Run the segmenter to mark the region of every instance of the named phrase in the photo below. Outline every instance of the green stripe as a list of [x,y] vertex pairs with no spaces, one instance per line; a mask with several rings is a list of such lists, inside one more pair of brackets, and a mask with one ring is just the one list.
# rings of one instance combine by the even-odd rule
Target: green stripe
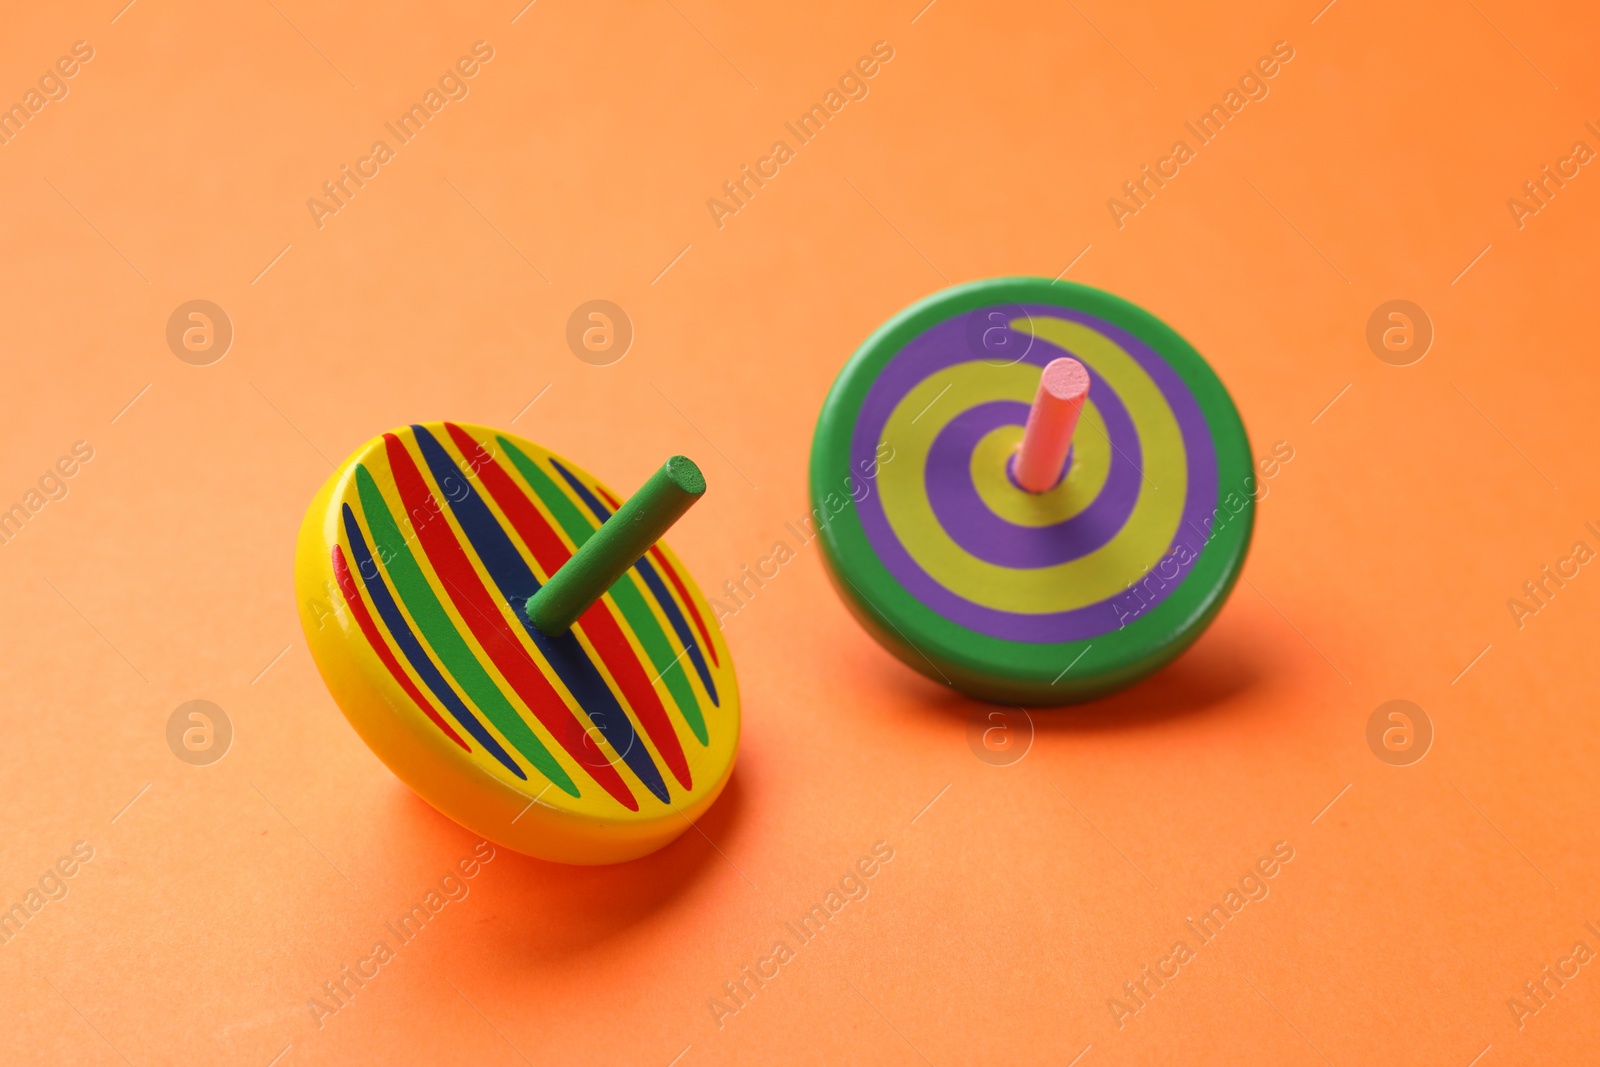
[[[634,632],[671,693],[689,727],[703,746],[709,743],[707,730],[696,698],[681,661],[628,572],[611,586],[609,591],[629,626]],[[536,463],[504,436],[496,439],[513,463],[576,546],[582,546],[594,533],[596,526]]]
[[357,465],[356,478],[363,510],[379,559],[383,561],[403,603],[448,672],[503,735],[550,781],[575,798],[581,795],[577,787],[487,673],[442,606],[400,532],[375,481],[364,465]]

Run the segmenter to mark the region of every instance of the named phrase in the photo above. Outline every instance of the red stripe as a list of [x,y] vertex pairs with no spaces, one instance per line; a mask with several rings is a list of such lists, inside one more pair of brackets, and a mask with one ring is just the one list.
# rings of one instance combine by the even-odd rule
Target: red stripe
[[595,763],[583,755],[584,730],[510,628],[448,524],[408,451],[396,435],[384,434],[389,462],[405,510],[412,518],[426,554],[456,608],[481,645],[527,707],[578,765],[584,768],[599,785],[630,810],[638,811],[638,803],[613,767],[607,762]]
[[[664,761],[685,790],[692,789],[692,778],[680,743],[650,678],[626,639],[619,623],[602,597],[581,616],[578,624],[593,644]],[[446,422],[447,431],[546,574],[551,576],[571,555],[544,516],[492,456],[470,435],[457,425]]]
[[359,626],[380,659],[406,692],[429,718],[453,741],[466,751],[471,752],[471,748],[442,717],[418,689],[397,661],[381,635],[362,599],[348,567],[341,544],[333,547],[332,560],[338,584]]
[[658,546],[652,545],[650,552],[669,578],[694,622],[702,640],[704,649],[711,659],[714,666],[720,665],[716,650],[701,615],[685,585]]
[[[658,546],[652,545],[649,552],[667,575],[671,583],[676,590],[702,638],[704,648],[714,666],[720,666],[715,646],[711,639],[706,625],[684,583]],[[613,512],[622,505],[613,496],[602,487],[595,486],[612,507]]]

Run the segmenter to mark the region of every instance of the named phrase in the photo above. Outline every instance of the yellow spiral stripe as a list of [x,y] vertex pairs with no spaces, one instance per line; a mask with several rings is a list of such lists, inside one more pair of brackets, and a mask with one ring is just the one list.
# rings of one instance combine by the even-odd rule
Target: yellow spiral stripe
[[1091,400],[1084,406],[1074,438],[1071,466],[1059,484],[1043,494],[1020,493],[1007,475],[1007,463],[1020,445],[1024,427],[1014,424],[997,427],[981,439],[973,451],[970,468],[975,489],[989,510],[1012,524],[1024,526],[1048,526],[1070,519],[1085,509],[1101,491],[1109,475],[1111,448],[1102,416]]
[[[1136,504],[1122,530],[1100,549],[1077,559],[1045,568],[1021,569],[993,565],[966,552],[944,532],[930,506],[923,483],[929,450],[938,433],[960,412],[995,399],[1030,403],[1039,385],[1039,367],[1023,363],[999,367],[979,360],[954,365],[926,378],[904,396],[886,423],[882,440],[894,448],[897,460],[880,468],[881,501],[890,527],[913,559],[947,590],[980,605],[1016,614],[1045,614],[1072,610],[1103,601],[1121,592],[1162,558],[1179,526],[1187,491],[1187,461],[1179,427],[1157,385],[1125,350],[1105,336],[1078,323],[1046,317],[1013,321],[1012,329],[1033,334],[1087,360],[1102,383],[1120,398],[1130,415],[1143,452],[1144,475]],[[1029,494],[1009,484],[1002,471],[991,493],[1015,496],[1007,510],[1026,510]]]

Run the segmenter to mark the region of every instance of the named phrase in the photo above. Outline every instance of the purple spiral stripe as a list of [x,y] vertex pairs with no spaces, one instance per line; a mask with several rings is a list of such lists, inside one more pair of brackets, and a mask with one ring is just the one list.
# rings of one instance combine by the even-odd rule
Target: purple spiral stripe
[[938,434],[929,451],[923,479],[929,502],[941,527],[966,552],[989,563],[1009,568],[1040,568],[1068,562],[1100,549],[1121,531],[1137,501],[1142,477],[1142,455],[1137,432],[1123,403],[1107,387],[1091,392],[1104,420],[1112,446],[1111,466],[1104,486],[1091,503],[1075,516],[1047,526],[1030,526],[1011,523],[992,512],[982,500],[972,479],[971,455],[982,438],[1000,426],[1024,425],[1030,408],[1019,401],[994,401],[975,406],[952,419]]
[[[946,589],[911,557],[890,526],[878,493],[861,500],[858,511],[866,537],[886,569],[915,599],[959,626],[1001,639],[1040,644],[1084,640],[1118,629],[1130,609],[1119,601],[1135,595],[1130,592],[1072,610],[1039,614],[1014,613],[979,605]],[[1182,583],[1204,544],[1203,525],[1218,501],[1218,470],[1215,450],[1203,412],[1179,375],[1148,344],[1122,328],[1081,311],[1049,305],[1021,305],[1024,314],[1075,322],[1098,332],[1124,349],[1156,384],[1178,424],[1188,463],[1188,485],[1183,513],[1172,546],[1184,541],[1191,549],[1185,564],[1175,559],[1164,569],[1166,583],[1139,604],[1141,613],[1155,606]],[[948,367],[978,358],[967,343],[968,320],[975,317],[986,323],[991,308],[980,308],[937,324],[913,338],[885,364],[863,400],[852,439],[851,456],[854,469],[869,469],[891,413],[908,392],[928,377]],[[1021,361],[1041,367],[1060,355],[1083,356],[1034,337]],[[1109,391],[1101,380],[1095,403],[1104,409]],[[969,469],[962,469],[954,485],[970,484]],[[940,509],[950,483],[940,480]],[[946,512],[936,511],[939,521],[949,530]],[[971,463],[968,449],[961,462]]]

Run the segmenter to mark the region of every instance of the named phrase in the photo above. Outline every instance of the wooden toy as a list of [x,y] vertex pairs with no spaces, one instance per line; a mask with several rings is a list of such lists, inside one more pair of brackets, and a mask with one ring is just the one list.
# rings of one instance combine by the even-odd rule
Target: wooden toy
[[706,602],[683,565],[658,538],[705,490],[700,470],[685,457],[673,457],[625,504],[579,466],[523,439],[477,425],[436,422],[393,430],[365,444],[338,468],[313,500],[299,533],[295,572],[301,619],[317,666],[337,703],[365,742],[400,778],[440,811],[491,841],[540,858],[584,865],[643,856],[676,838],[715,801],[731,772],[740,732],[739,696],[729,653]]
[[881,643],[909,666],[974,697],[1001,703],[1052,705],[1092,699],[1132,684],[1174,658],[1210,624],[1238,577],[1251,539],[1256,487],[1248,438],[1226,389],[1198,352],[1159,319],[1123,299],[1089,287],[1034,278],[1004,278],[956,286],[913,304],[871,335],[841,370],[819,417],[811,457],[811,497],[829,572],[848,607]]

